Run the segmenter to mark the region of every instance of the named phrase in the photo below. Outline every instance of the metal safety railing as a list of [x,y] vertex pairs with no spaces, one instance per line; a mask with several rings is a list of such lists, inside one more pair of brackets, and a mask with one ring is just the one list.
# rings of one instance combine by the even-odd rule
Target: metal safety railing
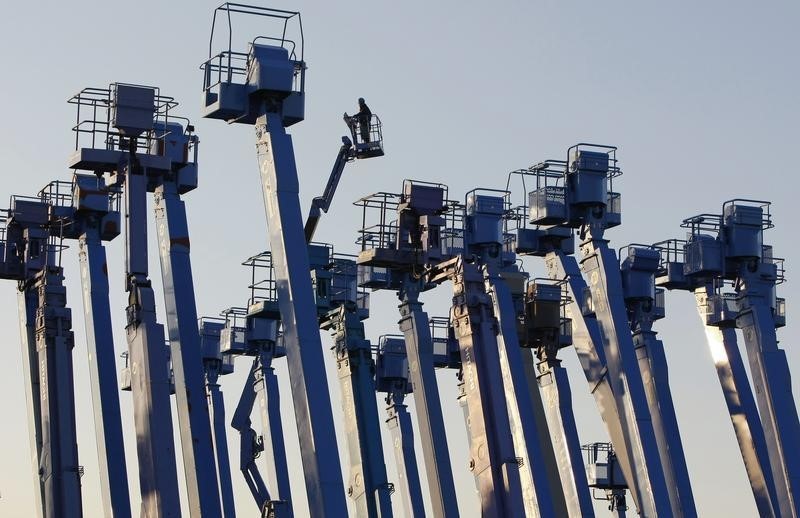
[[[304,56],[304,37],[301,17],[299,12],[235,3],[227,2],[216,8],[213,15],[209,43],[208,58],[200,67],[204,74],[204,92],[212,92],[223,83],[245,84],[252,55],[252,46],[261,41],[286,49],[290,60],[294,62],[294,91],[304,92],[305,67]],[[274,36],[259,35],[250,40],[248,52],[238,52],[233,50],[233,32],[232,14],[240,14],[256,16],[263,20],[275,22]],[[214,54],[214,40],[218,14],[227,20],[227,48]],[[290,32],[296,33],[290,38]],[[296,28],[292,28],[296,23]]]
[[[173,97],[161,95],[159,87],[146,86],[121,83],[111,83],[108,88],[97,88],[93,87],[85,88],[70,98],[67,102],[76,106],[76,120],[72,130],[75,134],[75,149],[88,148],[94,148],[114,150],[123,149],[130,145],[130,140],[112,126],[112,122],[114,106],[114,88],[118,85],[151,88],[155,91],[154,102],[153,128],[160,126],[165,127],[168,122],[176,117],[171,116],[170,111],[178,105]],[[140,153],[151,153],[154,148],[153,144],[155,140],[163,139],[166,133],[152,130],[135,140],[135,152]]]
[[762,230],[766,230],[774,227],[771,215],[771,202],[765,201],[740,198],[729,200],[723,203],[723,208],[722,213],[725,214],[728,207],[743,206],[761,209],[762,213],[761,226]]
[[685,259],[686,255],[685,248],[687,241],[682,239],[670,239],[654,243],[650,247],[658,251],[660,255],[659,269],[665,269],[667,263],[685,263]]
[[464,239],[464,224],[465,206],[460,202],[453,200],[446,200],[447,210],[442,215],[445,223],[440,232],[440,239],[443,255],[455,256],[464,253],[465,246]]
[[248,300],[248,305],[252,305],[260,301],[273,302],[277,301],[277,281],[275,276],[271,253],[270,251],[264,251],[245,260],[241,264],[251,269],[251,278],[248,287],[250,291],[250,297]]
[[349,254],[333,253],[332,251],[330,264],[327,269],[332,273],[331,291],[330,296],[333,301],[347,301],[354,302],[357,309],[368,312],[369,308],[370,295],[367,289],[359,285],[358,280],[358,266],[356,263],[357,256]]
[[362,207],[362,225],[355,243],[361,246],[361,252],[369,249],[384,249],[395,248],[398,228],[396,217],[398,208],[401,201],[401,195],[387,192],[379,192],[363,197],[356,201],[354,205]]
[[382,123],[376,114],[372,114],[368,123],[365,128],[361,123],[361,118],[357,115],[348,116],[346,113],[344,117],[345,122],[349,129],[354,143],[357,144],[364,144],[373,143],[377,145],[383,150]]

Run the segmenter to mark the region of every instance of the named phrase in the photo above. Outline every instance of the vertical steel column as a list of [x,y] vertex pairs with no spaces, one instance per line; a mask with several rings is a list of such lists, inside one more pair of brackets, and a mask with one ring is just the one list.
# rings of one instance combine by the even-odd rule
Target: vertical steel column
[[791,389],[791,382],[788,364],[784,351],[778,347],[774,318],[767,297],[774,285],[768,287],[769,282],[758,277],[761,272],[744,271],[740,276],[741,284],[737,299],[738,313],[736,323],[743,333],[760,416],[764,430],[769,457],[776,488],[781,516],[797,517],[800,503],[800,450],[796,447],[800,432],[800,422]]
[[570,299],[566,309],[567,317],[572,320],[573,330],[573,343],[589,386],[616,453],[618,462],[630,489],[633,500],[639,509],[643,510],[642,498],[649,498],[642,480],[635,476],[635,463],[641,463],[641,455],[635,447],[636,440],[636,428],[632,422],[623,418],[626,414],[624,402],[615,397],[612,381],[617,385],[620,379],[616,374],[618,367],[616,363],[613,376],[606,360],[605,344],[601,335],[599,325],[594,314],[584,314],[582,303],[587,286],[580,272],[576,259],[558,250],[547,253],[546,264],[549,278],[556,280],[566,279]]
[[398,475],[398,483],[403,503],[406,518],[423,518],[425,514],[420,478],[414,448],[414,434],[410,416],[404,403],[405,389],[401,387],[392,390],[386,397],[387,405],[386,409],[387,413],[386,426],[390,430]]
[[[633,441],[629,446],[635,467],[635,478],[643,487],[640,513],[645,516],[681,516],[681,509],[672,509],[670,493],[676,489],[667,486],[652,422],[650,418],[645,391],[628,322],[624,301],[619,264],[613,251],[609,249],[607,241],[602,239],[602,228],[594,227],[603,223],[591,222],[584,225],[585,239],[580,245],[582,256],[581,269],[588,278],[592,304],[597,320],[605,351],[606,364],[618,388],[614,391],[620,400],[621,412],[631,430],[630,437]],[[594,236],[591,232],[596,232],[601,236]]]
[[374,365],[370,343],[364,337],[364,325],[355,312],[343,305],[334,310],[326,316],[321,327],[331,331],[335,342],[334,350],[336,357],[350,463],[350,478],[347,493],[355,501],[357,517],[392,517],[390,494],[381,441],[380,427],[375,394]]
[[313,516],[344,516],[347,511],[338,450],[334,432],[334,424],[311,280],[308,253],[303,231],[303,224],[299,200],[299,186],[291,137],[286,133],[280,113],[265,113],[258,117],[255,126],[257,153],[277,284],[278,301],[283,324],[286,352],[310,511]]
[[558,460],[558,467],[569,518],[590,518],[595,516],[585,469],[581,454],[581,447],[572,406],[571,391],[566,371],[561,365],[561,360],[554,358],[545,359],[539,365],[538,372],[534,364],[534,352],[523,353],[526,378],[532,386],[531,391],[540,389],[545,403],[544,407],[549,425],[549,431],[555,455]]
[[520,474],[523,500],[527,516],[564,516],[568,513],[565,498],[560,482],[556,460],[550,440],[540,392],[531,390],[526,381],[520,344],[516,327],[517,317],[510,292],[505,282],[489,265],[481,267],[485,292],[489,295],[493,313],[498,325],[496,339],[497,351],[508,413],[516,455],[522,459]]
[[95,429],[95,436],[100,472],[101,492],[104,516],[116,518],[131,517],[127,467],[125,458],[112,326],[109,299],[108,271],[105,249],[101,241],[97,225],[90,224],[79,240],[79,260],[81,275],[86,337],[88,349],[90,379]]
[[232,483],[226,429],[227,425],[225,415],[224,399],[218,382],[219,374],[218,367],[206,367],[206,390],[211,421],[218,479],[219,483],[223,517],[228,518],[235,518],[235,504]]
[[453,305],[451,311],[451,321],[455,335],[459,342],[469,415],[470,448],[471,456],[470,467],[478,482],[483,517],[523,516],[525,512],[520,475],[502,376],[496,332],[497,322],[491,310],[493,302],[485,290],[484,276],[475,264],[465,262],[459,257],[449,276],[453,284]]
[[46,266],[33,278],[33,287],[38,293],[35,328],[39,370],[42,450],[39,466],[45,490],[45,517],[82,517],[81,490],[76,431],[72,350],[74,346],[74,338],[71,329],[71,311],[66,306],[66,289],[63,285],[63,271],[60,267]]
[[42,450],[41,409],[38,359],[36,351],[35,318],[38,301],[37,293],[31,290],[18,290],[17,296],[19,319],[19,326],[21,342],[23,374],[24,378],[28,420],[32,473],[33,471],[35,506],[38,518],[43,518],[45,514],[44,503],[44,486],[39,469]]
[[438,517],[452,518],[459,516],[451,465],[447,445],[446,434],[433,361],[433,346],[427,313],[422,310],[422,304],[419,300],[419,281],[407,273],[402,280],[402,288],[398,295],[401,301],[399,327],[404,335],[417,419],[424,458],[433,515]]
[[704,326],[708,343],[749,480],[759,515],[767,518],[779,516],[777,504],[778,500],[764,432],[737,342],[735,327],[720,327],[707,325],[706,321],[708,300],[713,293],[713,288],[709,285],[695,290],[698,312]]
[[131,386],[133,402],[143,516],[165,518],[180,517],[177,474],[170,403],[170,380],[163,327],[156,320],[154,295],[148,275],[146,208],[146,192],[147,178],[142,168],[136,164],[136,156],[130,156],[128,163],[124,165],[125,242],[126,248],[126,290],[129,294],[126,329],[131,370]]
[[205,399],[204,376],[190,258],[190,243],[184,202],[179,197],[176,183],[165,179],[155,190],[155,215],[165,303],[167,326],[170,343],[183,461],[190,515],[213,518],[221,516],[220,496],[208,408]]

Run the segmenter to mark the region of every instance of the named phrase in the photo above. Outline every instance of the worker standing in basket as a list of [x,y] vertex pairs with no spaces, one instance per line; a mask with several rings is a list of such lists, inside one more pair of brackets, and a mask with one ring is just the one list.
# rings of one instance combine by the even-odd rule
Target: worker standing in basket
[[355,116],[358,121],[361,137],[363,142],[366,143],[370,142],[370,124],[372,116],[372,112],[366,104],[364,98],[359,98],[358,101],[359,107],[359,111]]

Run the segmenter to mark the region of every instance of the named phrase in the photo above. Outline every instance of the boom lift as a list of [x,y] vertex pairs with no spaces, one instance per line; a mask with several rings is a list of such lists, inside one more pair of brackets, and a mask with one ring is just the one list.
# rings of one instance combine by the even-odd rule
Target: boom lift
[[[587,461],[586,466],[587,475],[593,498],[597,500],[604,500],[609,502],[608,509],[618,518],[625,518],[628,508],[625,495],[627,485],[620,469],[612,443],[593,443],[582,446],[582,450],[586,452]],[[603,490],[603,496],[596,496],[595,489]]]
[[180,197],[197,187],[198,172],[197,167],[198,137],[193,134],[193,127],[187,121],[186,132],[179,122],[161,121],[154,126],[155,139],[150,140],[151,153],[171,158],[171,167],[152,177],[155,205],[155,216],[164,294],[167,326],[176,386],[176,397],[179,409],[178,416],[190,507],[190,512],[213,516],[222,516],[216,460],[213,447],[209,408],[204,398],[205,378],[190,258],[190,245],[185,204]]
[[[303,56],[302,24],[299,13],[230,3],[226,3],[215,10],[214,22],[218,13],[227,16],[230,31],[231,12],[259,16],[264,23],[274,22],[279,26],[278,37],[260,37],[252,40],[246,53],[232,51],[229,38],[228,50],[212,56],[214,28],[213,21],[208,60],[204,64],[204,117],[254,125],[265,206],[269,219],[269,234],[277,281],[277,292],[286,349],[310,511],[313,516],[344,516],[346,508],[339,455],[333,431],[333,419],[320,337],[317,327],[314,296],[309,275],[310,267],[299,200],[299,186],[291,138],[285,128],[304,120],[304,81],[306,65]],[[293,42],[286,36],[291,24],[296,24],[298,40]]]
[[666,468],[665,473],[669,487],[677,487],[677,494],[683,506],[690,509],[694,508],[693,495],[668,378],[668,369],[663,344],[656,336],[653,326],[655,321],[665,317],[663,289],[656,288],[655,281],[660,255],[657,249],[640,245],[630,245],[620,267],[621,272],[623,293],[635,347],[658,446]]
[[542,279],[535,279],[527,283],[525,300],[523,347],[531,349],[536,357],[537,363],[535,370],[526,363],[526,375],[529,381],[536,380],[534,385],[541,390],[543,400],[547,402],[545,409],[551,438],[556,457],[568,513],[570,517],[590,517],[595,515],[587,489],[588,485],[575,418],[572,407],[572,397],[566,370],[562,366],[558,354],[559,350],[572,344],[571,321],[566,315],[566,308],[569,303],[565,283]]
[[[240,433],[240,469],[263,518],[291,518],[294,512],[291,500],[290,484],[283,432],[278,381],[272,365],[273,359],[285,357],[286,353],[280,329],[280,315],[277,298],[275,278],[271,252],[265,251],[248,258],[241,264],[251,269],[250,296],[246,308],[231,307],[222,312],[224,323],[220,335],[220,352],[225,362],[232,364],[232,359],[239,356],[253,357],[253,361],[230,425]],[[263,432],[260,436],[253,428],[251,417],[257,402]],[[266,469],[266,483],[255,461],[259,456],[263,456]]]
[[[357,259],[359,267],[359,285],[372,289],[387,289],[396,291],[401,302],[399,327],[404,336],[419,429],[433,514],[445,518],[458,517],[458,509],[434,364],[434,352],[428,316],[419,299],[420,292],[434,287],[423,279],[421,272],[426,265],[438,262],[442,257],[440,231],[445,222],[441,215],[446,211],[446,186],[405,180],[402,194],[378,193],[360,199],[354,203],[362,208],[364,225],[356,242],[363,247]],[[368,213],[378,212],[380,220],[377,224],[366,226]],[[388,220],[396,211],[397,221]]]
[[96,175],[74,174],[71,182],[53,181],[39,192],[39,198],[50,205],[51,234],[62,239],[78,240],[85,324],[96,443],[100,472],[101,495],[104,515],[109,517],[124,518],[131,516],[128,476],[124,449],[109,298],[108,272],[105,248],[102,242],[111,240],[120,234],[120,214],[119,205],[121,194],[120,189],[106,187],[102,179]]
[[[663,470],[675,462],[662,462],[662,455],[671,455],[674,450],[660,452],[627,319],[618,263],[604,236],[605,229],[620,224],[619,194],[610,190],[612,178],[621,174],[616,162],[615,148],[580,144],[569,149],[567,161],[549,161],[530,169],[538,187],[530,195],[530,222],[540,228],[525,230],[519,238],[518,247],[535,255],[545,255],[550,278],[568,280],[571,298],[581,303],[570,304],[571,316],[579,331],[575,341],[587,379],[595,392],[599,406],[613,404],[617,415],[604,416],[612,441],[616,446],[626,478],[632,486],[640,513],[645,516],[696,516],[691,498],[678,494],[677,487],[669,487]],[[572,251],[573,229],[578,229],[583,257],[579,271],[575,259],[568,256]],[[588,289],[581,276],[581,271],[590,279]]]
[[[565,316],[570,319],[573,342],[577,355],[600,414],[612,441],[618,445],[618,460],[627,480],[633,480],[633,465],[628,453],[629,435],[633,432],[622,419],[622,413],[613,392],[612,383],[606,363],[604,347],[595,314],[585,310],[584,297],[587,287],[574,258],[574,238],[572,229],[549,225],[550,221],[545,221],[546,225],[539,224],[539,213],[548,210],[548,203],[553,205],[551,210],[563,217],[564,187],[559,184],[563,177],[566,163],[562,160],[547,160],[529,168],[513,171],[508,175],[507,189],[513,177],[520,177],[527,200],[515,210],[517,216],[508,220],[516,223],[518,228],[508,229],[515,233],[515,251],[520,255],[530,255],[545,258],[548,276],[552,281],[563,282],[567,293]],[[533,177],[537,194],[528,196],[526,184]],[[554,385],[546,390],[567,392],[566,379],[561,385]],[[634,501],[638,502],[638,494],[633,490]],[[533,222],[535,228],[528,228],[529,219]],[[558,399],[564,401],[567,394],[561,394]],[[550,430],[562,429],[558,425]]]
[[346,136],[342,136],[342,144],[336,158],[326,186],[322,196],[314,197],[304,228],[306,242],[311,244],[322,212],[327,213],[331,204],[346,164],[356,159],[370,158],[384,155],[383,147],[381,123],[377,115],[373,114],[370,124],[370,139],[366,142],[361,138],[361,134],[357,129],[356,117],[349,117],[345,113],[344,120],[351,132],[352,140]]
[[[376,374],[376,390],[386,394],[387,427],[391,433],[398,473],[399,485],[406,517],[425,517],[423,498],[416,457],[414,451],[414,433],[410,416],[404,403],[405,395],[412,392],[412,388],[404,336],[382,335],[379,339],[375,354]],[[461,363],[458,343],[453,334],[448,318],[432,317],[429,322],[433,348],[434,367],[438,368],[461,369]]]
[[220,343],[222,332],[225,326],[225,319],[219,318],[201,317],[198,322],[203,361],[207,402],[211,421],[214,447],[223,516],[227,518],[236,518],[235,505],[227,440],[227,425],[223,395],[219,383],[219,378],[233,372],[233,356],[222,354]]
[[375,377],[376,391],[385,393],[386,410],[387,414],[386,425],[390,432],[398,474],[399,488],[402,499],[405,516],[412,518],[423,518],[425,514],[421,483],[414,448],[414,434],[411,419],[404,401],[405,395],[412,392],[404,337],[382,335],[379,339],[375,357]]
[[[504,447],[520,458],[518,495],[509,492],[504,503],[499,497],[498,478],[493,489],[484,483],[479,483],[485,513],[514,513],[513,499],[521,496],[526,515],[535,516],[565,515],[566,507],[539,391],[526,383],[523,358],[516,326],[521,308],[515,306],[513,292],[522,297],[526,275],[516,269],[514,253],[504,250],[503,220],[507,212],[508,192],[477,189],[466,194],[462,258],[472,257],[474,264],[454,259],[433,267],[430,277],[432,282],[453,281],[454,299],[451,320],[461,347],[466,387],[466,401],[469,412],[472,453],[488,445],[490,455],[493,447],[500,459],[509,458],[501,452]],[[508,418],[508,426],[499,426],[481,431],[475,422],[479,417],[481,422],[496,423]],[[475,405],[488,405],[492,413],[481,417]],[[475,332],[484,324],[496,329],[495,333]],[[490,460],[491,471],[501,469],[502,460]],[[511,444],[504,446],[504,434],[510,432]],[[483,377],[483,382],[470,382],[477,377]],[[507,410],[507,417],[502,417],[502,410]],[[476,467],[476,477],[481,471]]]
[[390,495],[392,490],[388,482],[381,441],[380,426],[375,395],[375,366],[369,340],[365,339],[364,321],[369,315],[368,294],[357,286],[357,265],[353,257],[333,253],[333,247],[325,244],[311,244],[309,250],[315,288],[320,329],[330,331],[334,339],[333,351],[336,359],[350,463],[350,474],[347,492],[355,504],[356,516],[365,517],[392,516]]
[[50,204],[38,198],[12,196],[9,208],[2,220],[4,224],[0,233],[0,278],[17,281],[25,384],[34,471],[36,483],[36,508],[38,516],[46,518],[82,516],[81,476],[82,468],[78,463],[72,360],[74,341],[71,325],[71,311],[66,305],[66,290],[63,284],[63,270],[60,265],[61,244],[50,234]]
[[[783,280],[782,260],[773,257],[771,247],[763,245],[763,231],[773,226],[768,202],[736,199],[725,203],[721,214],[703,214],[684,220],[682,226],[690,230],[690,238],[682,247],[682,257],[676,253],[665,265],[660,281],[667,288],[694,289],[701,315],[706,324],[720,329],[707,333],[715,362],[759,510],[766,515],[770,501],[774,516],[797,516],[797,495],[800,471],[800,454],[787,446],[800,432],[796,407],[791,394],[789,372],[785,354],[778,346],[776,329],[785,324],[784,301],[776,297],[776,285]],[[755,393],[756,413],[735,338],[734,322],[744,336]],[[736,293],[727,294],[722,291],[727,284],[732,284]],[[741,397],[731,400],[736,393]]]
[[736,333],[736,312],[733,294],[723,292],[725,284],[715,279],[713,275],[685,275],[685,240],[672,239],[652,245],[660,251],[660,261],[656,284],[670,290],[677,289],[694,293],[700,318],[705,327],[705,333],[743,460],[758,511],[760,516],[771,517],[777,516],[774,506],[777,501],[776,488],[771,469],[764,432],[742,358],[738,347]]
[[[138,368],[130,369],[139,458],[143,513],[161,516],[178,516],[180,512],[169,397],[170,377],[163,353],[164,329],[156,320],[154,295],[148,275],[146,196],[148,191],[157,191],[160,248],[162,252],[162,278],[164,283],[184,465],[190,512],[207,516],[221,516],[220,500],[205,391],[188,252],[188,237],[182,203],[176,196],[196,186],[196,156],[190,149],[196,138],[170,119],[170,112],[177,104],[172,98],[162,96],[156,88],[116,83],[105,89],[88,87],[72,98],[69,103],[77,105],[79,122],[76,128],[76,150],[69,160],[70,168],[91,171],[99,176],[108,173],[107,186],[122,186],[125,208],[126,286],[129,296],[127,335],[130,363]],[[81,120],[82,109],[90,112],[89,119]]]

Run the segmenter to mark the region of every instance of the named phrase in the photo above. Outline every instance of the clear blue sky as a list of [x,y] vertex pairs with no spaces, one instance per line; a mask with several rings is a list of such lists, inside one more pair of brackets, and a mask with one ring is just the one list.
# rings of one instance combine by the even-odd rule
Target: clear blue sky
[[[579,140],[617,145],[624,175],[616,185],[623,194],[623,226],[608,233],[614,246],[683,236],[679,220],[699,212],[718,212],[726,199],[743,197],[772,200],[776,228],[767,234],[777,256],[785,256],[789,280],[779,293],[788,299],[789,325],[778,332],[793,369],[800,369],[799,337],[792,310],[799,295],[793,267],[800,251],[792,221],[798,193],[794,161],[800,112],[798,66],[800,5],[796,2],[485,2],[444,0],[439,2],[269,2],[269,6],[302,11],[308,64],[306,122],[292,128],[304,204],[322,190],[343,133],[342,112],[355,110],[356,97],[363,96],[385,123],[386,158],[355,164],[347,170],[331,212],[320,224],[319,237],[350,253],[361,216],[349,202],[374,191],[398,191],[404,178],[441,181],[457,196],[474,187],[504,187],[507,171],[560,155]],[[200,188],[187,196],[198,308],[205,316],[245,302],[248,273],[238,263],[266,247],[265,223],[251,129],[200,119],[201,62],[206,58],[211,12],[218,2],[136,1],[19,2],[6,6],[0,19],[0,46],[4,68],[0,97],[4,99],[0,136],[0,197],[33,193],[50,180],[70,178],[65,162],[72,145],[73,109],[65,100],[81,88],[119,81],[156,85],[181,102],[180,112],[194,120],[200,139]],[[756,511],[693,300],[687,293],[669,294],[666,319],[656,324],[667,351],[674,397],[699,513],[702,517],[755,517]],[[14,285],[7,281],[0,293],[0,324],[6,333],[5,374],[0,380],[5,425],[0,430],[0,516],[24,518],[33,515],[31,476]],[[68,294],[74,311],[77,411],[86,516],[100,516],[98,478],[75,247],[65,254]],[[474,516],[474,485],[466,468],[467,445],[452,372],[442,372],[440,379],[463,516]],[[582,442],[604,440],[604,432],[572,351],[566,351]],[[125,350],[122,239],[108,247],[117,352]],[[396,331],[395,297],[381,293],[373,298],[373,317],[366,323],[370,338]],[[290,432],[288,442],[297,510],[305,501],[296,438]],[[228,409],[233,410],[247,368],[243,362],[222,384]],[[430,314],[446,315],[449,298],[446,287],[425,297]],[[252,501],[235,473],[241,516],[252,513]],[[122,394],[124,424],[133,432],[129,393]],[[287,386],[284,382],[285,430],[293,427]],[[260,31],[254,24],[241,23],[241,42]],[[541,276],[543,264],[527,258],[527,269]],[[150,272],[160,290],[158,262],[154,253]],[[128,436],[128,465],[135,466],[134,441]],[[332,385],[335,415],[339,416],[338,387]],[[133,502],[139,502],[136,476],[131,476]],[[395,477],[393,457],[386,452],[390,478]],[[234,466],[239,439],[231,437]],[[329,381],[335,381],[329,355]]]

